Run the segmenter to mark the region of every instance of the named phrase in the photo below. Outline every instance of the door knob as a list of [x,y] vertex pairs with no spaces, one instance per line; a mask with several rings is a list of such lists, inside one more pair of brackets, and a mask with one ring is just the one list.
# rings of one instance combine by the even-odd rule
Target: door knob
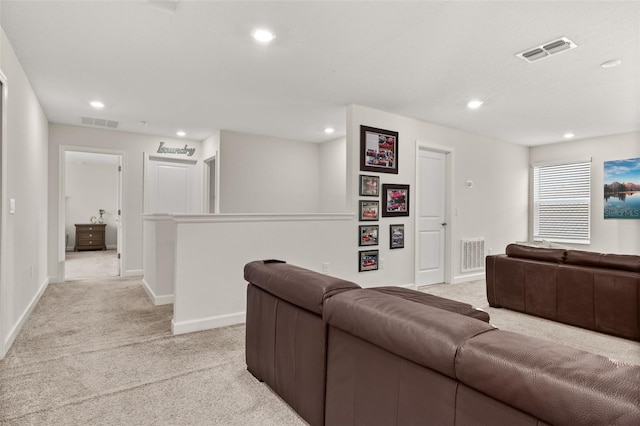
[[442,226],[446,226],[448,224],[446,222],[442,222],[441,224]]

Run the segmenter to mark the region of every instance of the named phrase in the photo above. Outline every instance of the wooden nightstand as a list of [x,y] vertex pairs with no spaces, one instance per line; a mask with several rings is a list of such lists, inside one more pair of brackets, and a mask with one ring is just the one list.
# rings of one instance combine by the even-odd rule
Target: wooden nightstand
[[74,251],[87,250],[106,250],[105,237],[105,232],[106,224],[75,224],[76,230],[76,234]]

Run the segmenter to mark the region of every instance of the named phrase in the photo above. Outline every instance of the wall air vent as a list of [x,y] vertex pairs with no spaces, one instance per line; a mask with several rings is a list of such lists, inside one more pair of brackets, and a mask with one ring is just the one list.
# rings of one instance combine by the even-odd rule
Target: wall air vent
[[558,53],[570,50],[577,47],[577,45],[566,37],[561,38],[527,50],[516,55],[527,62],[531,63]]
[[81,123],[84,125],[89,125],[94,126],[105,127],[114,129],[117,128],[119,123],[116,121],[97,118],[85,117],[81,117]]

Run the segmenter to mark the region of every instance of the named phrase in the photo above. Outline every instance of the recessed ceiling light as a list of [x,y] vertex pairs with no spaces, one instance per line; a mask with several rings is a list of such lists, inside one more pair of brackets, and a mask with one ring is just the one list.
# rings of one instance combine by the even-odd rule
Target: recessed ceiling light
[[252,34],[253,38],[258,41],[263,43],[267,43],[271,41],[276,38],[275,33],[274,35],[271,31],[264,29],[257,29],[259,30],[255,30]]
[[105,106],[102,102],[98,101],[91,101],[90,104],[93,107],[97,109],[100,109],[104,107]]
[[601,67],[605,68],[609,68],[617,66],[621,64],[622,62],[622,60],[618,59],[613,59],[615,60],[610,60],[602,63],[601,66]]
[[332,134],[334,131],[334,129],[329,127],[328,127],[324,129],[324,132],[328,134]]
[[567,139],[571,139],[571,138],[575,137],[575,134],[573,133],[567,133],[562,136]]
[[467,106],[471,109],[476,109],[483,105],[483,101],[479,100],[472,100],[468,102]]
[[177,136],[182,137],[186,136],[186,133],[183,131],[177,131],[176,134]]

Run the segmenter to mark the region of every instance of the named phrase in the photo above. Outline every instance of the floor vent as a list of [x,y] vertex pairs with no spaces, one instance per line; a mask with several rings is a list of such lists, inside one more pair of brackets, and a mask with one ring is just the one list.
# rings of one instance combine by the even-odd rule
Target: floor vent
[[102,127],[113,128],[113,129],[117,128],[119,123],[116,121],[97,118],[85,117],[81,117],[81,121],[83,125],[89,125]]
[[462,251],[461,260],[461,272],[467,272],[483,270],[485,265],[484,238],[477,238],[473,239],[463,239],[461,242]]

